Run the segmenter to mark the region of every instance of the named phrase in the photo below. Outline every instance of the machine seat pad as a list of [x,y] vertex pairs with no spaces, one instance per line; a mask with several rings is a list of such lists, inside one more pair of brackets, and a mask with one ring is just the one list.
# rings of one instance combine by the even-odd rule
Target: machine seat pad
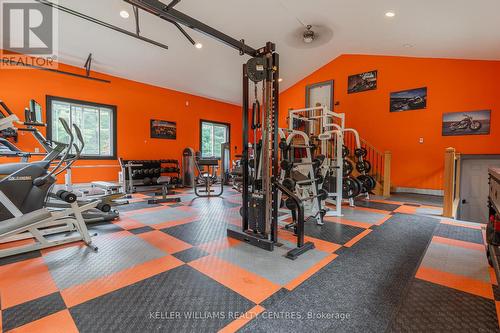
[[170,184],[171,178],[172,177],[166,176],[162,176],[157,179],[157,184],[162,185],[166,184]]
[[51,213],[45,208],[44,208],[25,214],[20,217],[13,218],[0,222],[0,236],[4,234],[20,228],[26,227],[51,217]]
[[200,159],[197,161],[198,165],[202,166],[218,166],[219,163],[217,159]]
[[116,189],[118,189],[122,186],[113,183],[102,181],[95,181],[91,182],[91,185],[98,188],[111,190]]

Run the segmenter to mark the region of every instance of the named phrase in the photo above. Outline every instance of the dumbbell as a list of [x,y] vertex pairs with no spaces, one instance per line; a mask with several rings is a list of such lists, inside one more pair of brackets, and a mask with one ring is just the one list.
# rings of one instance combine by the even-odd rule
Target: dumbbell
[[358,158],[362,157],[366,157],[367,155],[367,149],[363,147],[355,149],[354,153]]
[[[312,200],[318,198],[322,201],[328,199],[328,193],[325,189],[320,189],[317,195],[301,198],[300,199],[302,202]],[[287,198],[285,202],[285,206],[290,210],[294,210],[298,208],[297,207],[296,203],[291,197]]]
[[153,184],[157,184],[158,182],[158,178],[156,177],[152,177],[152,181],[151,179],[152,183]]
[[322,163],[322,161],[321,160],[316,158],[311,162],[294,162],[287,160],[282,160],[280,164],[280,166],[283,170],[288,171],[292,170],[293,168],[297,166],[308,165],[312,165],[314,169],[316,169],[320,167]]
[[154,170],[154,174],[159,174],[160,173],[160,169],[162,168],[155,168]]
[[349,156],[350,152],[348,147],[344,145],[342,147],[342,157],[345,158],[348,156]]
[[152,179],[148,177],[145,177],[143,180],[143,184],[146,185],[151,185],[152,183]]
[[356,164],[356,168],[358,172],[363,173],[368,173],[371,169],[371,164],[369,161],[365,160],[361,161],[358,161]]

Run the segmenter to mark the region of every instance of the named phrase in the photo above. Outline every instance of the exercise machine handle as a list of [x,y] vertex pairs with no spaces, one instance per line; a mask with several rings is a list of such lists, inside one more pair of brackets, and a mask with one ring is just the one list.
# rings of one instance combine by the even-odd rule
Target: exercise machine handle
[[297,247],[300,248],[304,245],[304,238],[305,230],[304,226],[305,220],[304,208],[302,200],[291,191],[278,181],[275,181],[274,184],[279,190],[285,194],[294,201],[297,208]]
[[65,153],[63,155],[60,160],[54,168],[46,175],[45,176],[36,178],[33,183],[36,186],[41,186],[45,184],[46,180],[54,175],[56,171],[60,168],[63,163],[66,162],[71,149],[72,149],[74,140],[74,136],[68,124],[65,119],[61,118],[58,119],[61,123],[64,129],[69,136],[70,140],[68,144],[67,145]]
[[56,176],[67,170],[69,168],[79,159],[82,153],[85,146],[83,137],[80,129],[76,124],[72,124],[75,131],[77,138],[80,143],[79,147],[76,143],[73,143],[73,147],[75,150],[75,155],[71,157],[72,158],[66,160],[66,166],[59,171],[59,172],[55,173],[55,177]]
[[2,106],[2,107],[8,114],[9,115],[13,115],[13,113],[9,108],[4,102],[0,100],[0,106]]

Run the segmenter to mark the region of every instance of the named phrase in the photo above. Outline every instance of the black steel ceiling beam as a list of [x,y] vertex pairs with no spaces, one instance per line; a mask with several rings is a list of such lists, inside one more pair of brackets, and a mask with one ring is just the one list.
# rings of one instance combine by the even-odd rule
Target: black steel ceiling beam
[[247,45],[241,41],[235,39],[225,34],[220,31],[205,24],[173,8],[174,5],[178,3],[178,1],[172,1],[169,6],[157,0],[124,0],[125,2],[142,9],[167,21],[171,23],[174,22],[200,32],[213,38],[227,45],[236,49],[242,53],[253,57],[259,55],[259,51]]
[[71,9],[51,2],[46,0],[34,0],[40,3],[51,7],[61,11],[91,22],[132,37],[167,50],[168,46],[164,44],[150,39],[116,26],[105,22]]
[[52,73],[66,75],[79,78],[105,83],[111,83],[111,81],[109,80],[99,78],[75,73],[51,68],[34,65],[19,61],[11,60],[5,57],[0,60],[1,63],[11,66],[19,66],[24,67],[50,72]]

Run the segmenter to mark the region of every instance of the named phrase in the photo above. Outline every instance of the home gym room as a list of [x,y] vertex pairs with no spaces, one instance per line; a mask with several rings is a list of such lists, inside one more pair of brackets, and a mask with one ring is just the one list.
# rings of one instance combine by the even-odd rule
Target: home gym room
[[337,332],[499,332],[500,315],[500,197],[500,99],[498,94],[500,71],[500,3],[492,0],[468,1],[220,0],[0,0],[0,332]]

